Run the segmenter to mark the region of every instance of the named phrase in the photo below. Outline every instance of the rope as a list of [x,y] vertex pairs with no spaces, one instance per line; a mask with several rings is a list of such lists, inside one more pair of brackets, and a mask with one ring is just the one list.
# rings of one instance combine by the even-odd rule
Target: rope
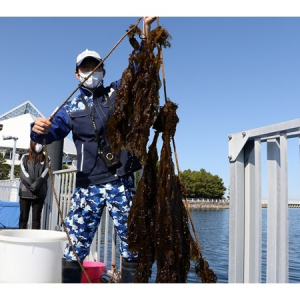
[[[190,210],[189,204],[186,197],[185,198],[185,204],[190,220],[194,234],[196,241],[198,249],[201,255],[202,256],[200,244],[199,242],[195,228],[192,217]],[[178,161],[177,152],[176,150],[174,138],[172,138],[173,145],[175,157],[177,169],[178,171],[178,178],[181,183],[181,177],[179,169],[179,165]]]
[[[88,275],[79,259],[77,255],[69,234],[66,228],[64,220],[63,215],[60,209],[59,204],[58,198],[55,190],[53,178],[51,172],[48,155],[46,140],[44,137],[43,142],[43,147],[45,152],[46,158],[46,163],[48,168],[48,172],[53,192],[58,210],[62,223],[62,225],[66,234],[77,261],[79,265],[87,279],[89,283],[92,283]],[[104,62],[115,49],[128,34],[137,27],[142,17],[140,17],[134,26],[131,27],[121,38],[109,52],[105,57],[92,71],[89,76],[84,79],[78,86],[62,104],[57,108],[55,110],[50,117],[49,120],[52,121],[55,115],[66,103],[74,94],[90,77]]]
[[[202,256],[200,244],[198,239],[194,224],[190,210],[188,202],[186,196],[185,198],[185,204],[192,227],[196,241],[197,245],[199,251],[201,256]],[[165,98],[165,102],[167,102],[166,82],[165,77],[165,71],[164,66],[162,49],[161,48],[160,54],[161,64],[163,81],[164,93]],[[178,158],[176,149],[175,144],[174,136],[171,137],[172,140],[174,151],[175,158],[179,181],[181,182],[181,178],[179,166]],[[157,16],[157,26],[159,26],[159,19]]]

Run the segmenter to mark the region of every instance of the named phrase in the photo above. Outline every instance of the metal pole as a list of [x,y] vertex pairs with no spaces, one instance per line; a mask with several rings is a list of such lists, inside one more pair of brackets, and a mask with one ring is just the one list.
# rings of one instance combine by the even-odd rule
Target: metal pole
[[56,141],[48,145],[47,144],[48,154],[51,159],[51,169],[52,173],[54,171],[60,170],[62,169],[63,151],[64,140],[63,139],[59,141]]
[[11,180],[14,179],[14,170],[15,158],[16,146],[16,142],[18,138],[13,138],[14,142],[13,152],[12,159],[11,170],[11,174],[10,178]]

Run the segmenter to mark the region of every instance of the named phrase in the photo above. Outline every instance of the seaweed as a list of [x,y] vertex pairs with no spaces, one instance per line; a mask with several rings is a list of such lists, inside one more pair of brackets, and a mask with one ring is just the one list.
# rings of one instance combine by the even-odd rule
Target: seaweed
[[108,138],[113,152],[125,149],[139,157],[141,165],[145,165],[147,161],[147,144],[149,139],[150,129],[156,119],[159,109],[159,91],[161,84],[159,73],[161,62],[161,51],[162,47],[169,47],[171,46],[168,40],[170,36],[166,30],[160,26],[150,32],[147,39],[143,42],[141,51],[137,51],[137,42],[135,38],[135,34],[140,34],[140,30],[131,31],[129,38],[131,44],[134,48],[129,58],[129,63],[122,75],[120,88],[117,93],[114,112],[108,121]]
[[159,134],[156,130],[152,143],[149,148],[147,163],[144,168],[142,176],[138,184],[134,200],[130,211],[127,226],[128,224],[128,243],[130,251],[139,253],[138,257],[137,270],[135,280],[135,282],[146,283],[151,276],[152,272],[152,266],[155,260],[154,257],[153,223],[154,199],[155,199],[156,191],[157,167],[158,157],[156,145]]
[[[126,149],[138,156],[144,167],[142,176],[137,186],[136,194],[129,213],[128,224],[128,245],[130,251],[138,253],[137,270],[134,282],[147,283],[152,274],[152,267],[155,260],[157,264],[156,283],[186,283],[191,261],[195,262],[195,270],[197,275],[205,283],[216,282],[217,278],[202,254],[200,247],[191,235],[189,220],[191,216],[188,208],[184,204],[183,200],[186,190],[179,176],[175,176],[175,170],[172,158],[171,142],[174,138],[179,119],[176,113],[178,106],[167,98],[165,105],[160,108],[158,91],[161,85],[159,74],[161,63],[161,47],[169,47],[168,37],[170,37],[167,31],[161,27],[157,28],[150,32],[148,38],[143,44],[142,52],[137,52],[139,46],[134,35],[142,33],[138,30],[132,31],[129,37],[130,43],[134,49],[129,58],[129,65],[122,75],[121,86],[117,94],[115,111],[108,122],[108,137],[113,151]],[[161,132],[163,144],[160,154],[159,168],[158,163],[157,140]],[[146,149],[151,127],[155,130],[155,135],[147,153]],[[157,48],[157,56],[153,53]]]
[[[189,211],[183,203],[183,197],[186,193],[186,189],[178,176],[175,175],[174,167],[170,142],[174,136],[179,119],[176,113],[177,105],[168,100],[164,106],[160,109],[157,119],[153,127],[156,131],[153,141],[149,149],[148,159],[141,179],[137,187],[137,192],[131,209],[129,214],[128,227],[128,243],[130,251],[134,251],[138,253],[138,257],[137,274],[135,278],[135,282],[146,283],[151,276],[153,262],[157,261],[157,268],[156,283],[186,283],[188,274],[190,267],[190,261],[194,261],[196,265],[195,270],[197,275],[203,283],[217,282],[217,277],[209,267],[208,263],[203,256],[200,248],[192,237],[189,227]],[[163,144],[160,157],[160,166],[158,170],[157,166],[157,152],[156,145],[159,132],[162,132]]]
[[156,283],[182,283],[187,281],[187,276],[190,266],[190,261],[188,227],[188,217],[184,208],[181,194],[178,188],[177,179],[175,175],[170,142],[172,137],[175,135],[176,125],[179,120],[176,114],[177,105],[168,100],[161,110],[161,114],[155,127],[159,128],[163,131],[162,135],[163,143],[160,159],[160,166],[158,174],[158,181],[155,210],[155,224],[154,228],[155,256],[157,263],[157,272]]
[[216,283],[217,281],[217,277],[213,271],[213,270],[209,268],[209,263],[204,259],[202,254],[196,262],[195,271],[197,276],[201,279],[203,283]]

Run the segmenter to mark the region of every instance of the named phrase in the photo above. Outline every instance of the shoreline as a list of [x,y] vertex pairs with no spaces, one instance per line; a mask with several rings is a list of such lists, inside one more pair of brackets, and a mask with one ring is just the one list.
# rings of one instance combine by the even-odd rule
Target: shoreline
[[[189,208],[192,209],[208,210],[212,210],[229,209],[230,204],[229,203],[228,201],[220,202],[214,201],[216,202],[211,201],[193,200],[188,200]],[[288,206],[288,208],[300,208],[300,203],[289,203]],[[267,203],[262,203],[262,208],[268,208]]]
[[199,201],[195,200],[197,201],[188,201],[189,207],[191,209],[212,210],[229,209],[229,202],[219,202],[203,201]]

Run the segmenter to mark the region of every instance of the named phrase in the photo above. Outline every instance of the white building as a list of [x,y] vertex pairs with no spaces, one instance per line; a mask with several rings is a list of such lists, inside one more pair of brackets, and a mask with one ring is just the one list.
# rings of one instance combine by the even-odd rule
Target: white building
[[[16,146],[15,165],[18,165],[20,163],[20,159],[23,154],[28,152],[30,141],[30,124],[35,121],[37,117],[44,117],[34,106],[30,101],[24,103],[0,116],[0,124],[3,125],[1,132],[0,139],[0,153],[7,159],[7,163],[11,165],[12,154],[13,156],[14,140],[12,139],[4,140],[2,136],[9,136],[17,138],[16,142]],[[70,163],[76,159],[76,149],[74,144],[72,140],[67,137],[64,139],[63,154],[63,161]]]

